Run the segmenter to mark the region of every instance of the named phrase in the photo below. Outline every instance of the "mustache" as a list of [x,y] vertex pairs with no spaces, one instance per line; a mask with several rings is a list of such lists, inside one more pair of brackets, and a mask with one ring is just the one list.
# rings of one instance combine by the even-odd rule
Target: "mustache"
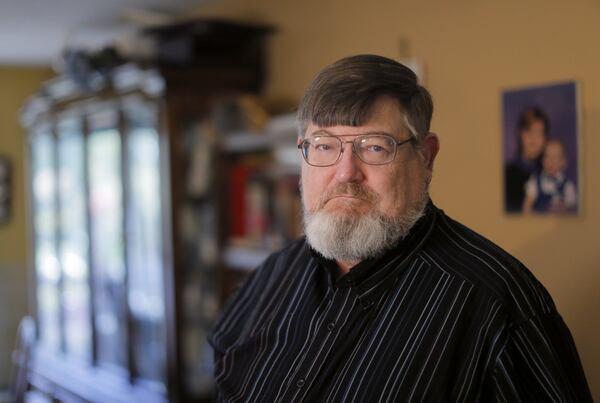
[[316,210],[322,209],[327,202],[336,196],[345,195],[350,195],[365,200],[374,205],[379,199],[379,195],[367,187],[358,183],[350,182],[348,183],[341,183],[326,191],[321,197],[318,202]]

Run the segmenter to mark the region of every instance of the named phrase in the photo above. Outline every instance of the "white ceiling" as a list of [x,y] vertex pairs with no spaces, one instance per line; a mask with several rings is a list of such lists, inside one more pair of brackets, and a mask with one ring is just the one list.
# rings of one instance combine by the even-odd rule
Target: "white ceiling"
[[84,45],[105,42],[111,37],[135,28],[133,21],[163,19],[169,17],[181,17],[186,10],[192,10],[207,0],[0,0],[0,65],[50,65],[56,61],[65,47],[72,44]]

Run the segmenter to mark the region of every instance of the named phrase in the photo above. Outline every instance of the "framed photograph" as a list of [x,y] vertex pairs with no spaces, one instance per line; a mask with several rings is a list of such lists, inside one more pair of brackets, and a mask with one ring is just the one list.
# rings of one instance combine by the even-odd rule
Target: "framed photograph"
[[11,165],[10,160],[6,157],[0,155],[0,224],[5,223],[9,220],[10,216],[11,198]]
[[578,85],[574,81],[511,89],[502,92],[503,151],[504,173],[504,208],[507,213],[516,214],[576,214],[580,212],[581,190],[581,182],[579,178],[579,124]]

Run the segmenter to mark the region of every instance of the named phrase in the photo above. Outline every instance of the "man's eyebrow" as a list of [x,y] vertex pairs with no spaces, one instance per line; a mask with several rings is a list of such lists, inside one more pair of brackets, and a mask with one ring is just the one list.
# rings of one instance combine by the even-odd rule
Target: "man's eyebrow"
[[389,136],[394,137],[392,134],[384,131],[373,131],[361,133],[353,134],[341,134],[337,135],[330,132],[324,129],[320,129],[308,134],[308,137],[326,136],[341,137],[350,137],[370,135],[385,135]]

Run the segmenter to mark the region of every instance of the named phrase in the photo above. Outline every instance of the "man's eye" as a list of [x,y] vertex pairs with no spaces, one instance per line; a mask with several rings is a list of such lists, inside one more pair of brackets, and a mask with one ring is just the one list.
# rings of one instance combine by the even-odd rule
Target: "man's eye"
[[375,152],[377,153],[385,151],[386,150],[382,147],[377,145],[372,145],[368,147],[367,150],[371,152]]
[[328,144],[317,144],[316,146],[315,144],[315,149],[319,151],[327,151],[331,150],[332,147]]
[[388,153],[391,151],[387,148],[379,145],[370,145],[365,148],[367,152],[372,153]]

